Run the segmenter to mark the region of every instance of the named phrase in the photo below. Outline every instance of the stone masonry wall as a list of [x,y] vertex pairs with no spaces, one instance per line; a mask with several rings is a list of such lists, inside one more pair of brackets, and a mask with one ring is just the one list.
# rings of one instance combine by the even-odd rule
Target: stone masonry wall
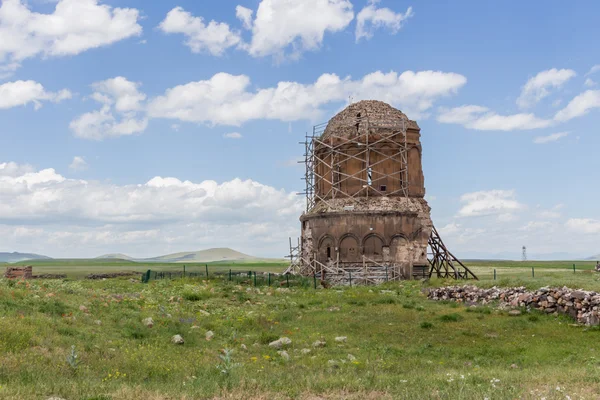
[[529,309],[535,309],[550,314],[567,314],[582,324],[589,325],[600,325],[600,293],[592,291],[574,290],[566,287],[560,288],[552,288],[544,287],[534,291],[528,291],[525,287],[507,288],[494,287],[489,289],[485,289],[470,285],[463,286],[453,286],[431,289],[427,296],[433,300],[448,300],[470,304],[487,304],[499,301],[500,306],[512,308],[525,307]]

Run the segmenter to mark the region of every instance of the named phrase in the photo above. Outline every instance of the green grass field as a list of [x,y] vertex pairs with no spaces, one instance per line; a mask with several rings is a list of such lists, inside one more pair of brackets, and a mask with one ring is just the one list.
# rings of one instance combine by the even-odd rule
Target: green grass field
[[[53,395],[68,399],[288,399],[428,399],[563,399],[600,398],[600,349],[596,344],[600,330],[576,326],[568,318],[528,313],[516,318],[490,307],[468,308],[462,305],[428,301],[422,292],[425,287],[421,282],[390,283],[380,287],[360,287],[319,290],[301,288],[281,289],[238,286],[219,280],[160,280],[146,285],[121,279],[96,282],[84,281],[34,281],[22,283],[0,279],[0,399],[45,399]],[[289,360],[267,344],[284,335],[293,341],[286,349]],[[580,273],[576,278],[587,276],[589,288],[600,290],[600,282],[595,275]],[[186,344],[175,345],[169,341],[176,334],[182,335]],[[156,324],[149,329],[141,321],[151,316]],[[326,341],[325,347],[312,347],[316,340]],[[204,334],[209,330],[215,334],[209,342]],[[559,278],[553,277],[552,285],[563,285]],[[433,280],[426,285],[453,283]],[[341,343],[334,340],[342,335],[348,338]],[[223,355],[224,348],[232,351],[229,357]]]
[[187,272],[205,272],[205,265],[208,265],[210,273],[217,272],[223,273],[231,269],[235,271],[258,271],[283,272],[288,265],[280,262],[224,262],[224,261],[204,263],[163,263],[153,262],[143,263],[125,260],[103,259],[52,259],[50,260],[34,260],[10,264],[0,264],[0,268],[4,268],[8,266],[22,266],[29,265],[33,266],[34,274],[66,274],[69,278],[78,279],[82,278],[86,275],[94,273],[108,273],[125,271],[146,272],[148,269],[162,271],[183,271],[184,264]]
[[[472,308],[448,302],[429,302],[423,292],[427,287],[456,283],[447,281],[389,283],[378,287],[347,287],[330,289],[253,287],[251,279],[241,286],[215,276],[210,280],[195,279],[159,280],[144,284],[122,279],[91,281],[76,279],[20,282],[0,279],[0,399],[46,399],[54,395],[68,400],[191,399],[480,399],[600,399],[600,347],[596,345],[600,329],[577,326],[567,317],[526,312],[514,318],[492,306]],[[600,274],[590,272],[593,263],[573,272],[568,263],[535,264],[535,277],[531,277],[531,264],[475,262],[470,265],[482,279],[476,285],[522,285],[532,288],[563,285],[600,291]],[[76,277],[95,271],[132,266],[102,264],[82,265],[75,261],[69,265],[36,265],[33,270],[61,268]],[[283,335],[293,342],[284,348],[289,358],[267,345]],[[239,269],[281,270],[282,266],[244,266]],[[172,335],[183,335],[184,345],[171,344]],[[155,325],[149,329],[142,321],[151,316]],[[315,341],[325,341],[325,347],[312,347]],[[497,279],[489,276],[490,269],[497,268]],[[206,340],[206,331],[214,332],[213,340]],[[346,337],[345,341],[336,342],[335,337]],[[228,270],[231,266],[210,266]]]

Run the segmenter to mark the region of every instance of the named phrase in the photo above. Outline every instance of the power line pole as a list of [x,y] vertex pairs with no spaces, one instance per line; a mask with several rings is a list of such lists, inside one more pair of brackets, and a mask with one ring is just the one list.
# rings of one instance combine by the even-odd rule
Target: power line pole
[[522,261],[527,261],[527,251],[526,246],[523,246],[522,249]]

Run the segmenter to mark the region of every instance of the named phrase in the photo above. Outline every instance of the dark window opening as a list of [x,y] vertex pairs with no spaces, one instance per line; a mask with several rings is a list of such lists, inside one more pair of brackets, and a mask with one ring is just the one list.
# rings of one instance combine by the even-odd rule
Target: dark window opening
[[380,187],[380,191],[385,192],[387,190],[387,186],[385,185],[381,185]]
[[327,247],[327,257],[328,259],[331,258],[331,247]]

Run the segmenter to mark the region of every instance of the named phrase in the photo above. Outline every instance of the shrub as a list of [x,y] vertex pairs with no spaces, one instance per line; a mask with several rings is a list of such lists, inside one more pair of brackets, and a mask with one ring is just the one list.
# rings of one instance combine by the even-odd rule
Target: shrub
[[433,326],[433,324],[429,322],[422,322],[420,325],[421,328],[426,329],[431,329]]
[[456,313],[451,313],[453,314],[447,314],[440,316],[440,320],[443,322],[457,322],[463,319],[463,317]]

